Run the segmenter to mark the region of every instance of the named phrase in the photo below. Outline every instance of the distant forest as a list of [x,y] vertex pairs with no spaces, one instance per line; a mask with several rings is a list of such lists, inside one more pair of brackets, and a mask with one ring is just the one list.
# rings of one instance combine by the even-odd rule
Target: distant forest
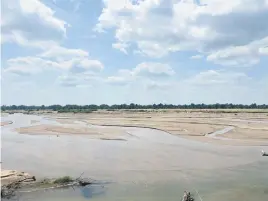
[[166,104],[162,104],[142,105],[131,103],[131,104],[109,105],[105,104],[97,105],[67,105],[63,106],[59,105],[53,105],[47,106],[43,105],[39,106],[13,105],[9,106],[4,105],[0,107],[2,111],[19,110],[33,111],[44,110],[49,110],[61,112],[90,112],[98,110],[103,110],[103,109],[112,111],[113,110],[121,109],[130,110],[137,109],[135,110],[154,109],[268,109],[268,105],[266,104],[259,105],[254,103],[249,105],[239,104],[230,104],[232,103],[222,104],[217,103],[215,104],[198,104],[180,105]]

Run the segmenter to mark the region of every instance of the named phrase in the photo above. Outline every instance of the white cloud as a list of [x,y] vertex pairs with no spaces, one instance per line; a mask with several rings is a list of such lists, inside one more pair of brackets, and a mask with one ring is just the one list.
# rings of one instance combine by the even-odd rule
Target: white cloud
[[113,46],[112,47],[121,51],[126,54],[127,54],[127,50],[125,49],[127,49],[129,45],[125,43],[115,43],[111,45]]
[[259,57],[258,52],[254,49],[250,48],[249,46],[245,46],[241,47],[242,46],[236,46],[238,47],[233,47],[221,50],[213,53],[208,56],[206,60],[211,61],[217,64],[228,66],[236,66],[240,67],[247,66],[255,65],[255,64],[259,63]]
[[166,56],[168,53],[166,49],[161,46],[162,45],[156,42],[155,43],[146,41],[138,41],[137,43],[139,50],[137,52],[145,56],[153,57],[158,58],[160,58]]
[[55,59],[59,61],[60,61],[71,58],[76,57],[87,57],[89,56],[88,52],[80,49],[69,49],[64,47],[58,46],[53,46],[53,47],[46,51],[40,54],[39,56],[46,58],[50,58]]
[[15,58],[7,60],[7,65],[4,69],[5,72],[10,72],[16,74],[23,75],[27,75],[39,73],[45,70],[59,69],[61,66],[59,63],[48,60],[45,60],[41,58],[35,57],[18,57],[16,58]]
[[123,86],[137,81],[140,82],[144,82],[145,80],[145,84],[146,88],[164,88],[166,84],[162,83],[157,83],[151,80],[151,78],[155,79],[162,78],[166,78],[171,76],[175,74],[175,71],[167,64],[160,63],[154,62],[144,62],[139,64],[134,68],[130,70],[128,69],[120,69],[117,74],[117,75],[108,77],[105,82],[109,84],[115,85],[119,85]]
[[249,78],[245,73],[238,72],[218,71],[213,70],[209,70],[207,71],[201,72],[198,74],[188,79],[187,79],[183,81],[189,84],[200,86],[204,85],[208,86],[227,85],[242,84],[247,82],[251,80],[250,76]]
[[86,58],[77,58],[69,60],[68,60],[64,62],[63,61],[63,65],[66,65],[69,70],[74,73],[83,73],[88,71],[93,72],[99,72],[104,68],[102,63],[101,62],[97,60],[93,60]]
[[175,71],[167,64],[160,63],[154,62],[144,62],[139,64],[132,70],[132,71],[134,75],[139,76],[171,76],[175,74]]
[[67,23],[59,18],[55,17],[53,10],[38,0],[10,0],[1,2],[2,8],[1,21],[2,41],[3,43],[8,42],[13,42],[21,45],[30,46],[34,46],[40,48],[46,48],[49,46],[53,45],[62,39],[66,36],[66,29]]
[[259,49],[259,53],[262,55],[267,55],[268,57],[268,46],[266,47],[264,47]]
[[40,54],[39,56],[48,59],[55,61],[64,69],[68,69],[73,72],[85,72],[89,71],[94,72],[100,72],[104,67],[102,63],[100,61],[91,59],[87,56],[89,56],[88,52],[81,49],[71,49],[59,46],[55,46],[50,49]]
[[268,37],[266,37],[262,39],[257,41],[254,41],[244,46],[234,46],[223,49],[213,52],[207,56],[207,60],[210,61],[214,62],[214,63],[226,66],[236,66],[238,67],[251,66],[259,63],[260,59],[260,56],[265,55],[265,50],[268,45]]
[[[96,25],[96,30],[103,31],[108,29],[115,28],[115,37],[119,43],[126,43],[138,48],[138,52],[151,57],[162,57],[172,52],[188,50],[197,50],[203,54],[211,54],[217,51],[224,51],[230,48],[238,46],[244,47],[251,43],[261,41],[263,42],[260,46],[267,45],[261,40],[268,36],[268,24],[266,19],[268,18],[268,5],[266,0],[237,0],[225,2],[227,0],[200,0],[201,5],[197,5],[194,0],[185,0],[181,1],[175,0],[153,0],[139,1],[139,3],[134,3],[128,0],[104,0],[104,7]],[[260,56],[258,53],[255,58],[250,63],[254,65]],[[237,64],[244,63],[242,59],[238,58]],[[251,57],[255,57],[254,51],[250,51],[249,54],[254,53]],[[232,56],[231,52],[224,60]],[[231,63],[227,62],[228,66]]]
[[98,60],[90,59],[87,52],[80,49],[69,49],[61,47],[54,47],[46,51],[37,56],[20,57],[9,59],[6,63],[5,72],[9,72],[17,74],[26,75],[40,73],[47,70],[55,70],[68,71],[74,73],[97,73],[101,71],[104,67],[102,63]]

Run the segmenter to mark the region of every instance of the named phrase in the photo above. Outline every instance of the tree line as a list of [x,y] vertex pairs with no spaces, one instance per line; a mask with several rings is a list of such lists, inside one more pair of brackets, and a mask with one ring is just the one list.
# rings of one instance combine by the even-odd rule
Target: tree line
[[90,111],[88,112],[101,109],[100,110],[104,109],[107,110],[128,109],[128,110],[135,109],[268,109],[268,105],[267,104],[263,104],[259,105],[255,103],[247,105],[243,104],[234,104],[230,103],[222,104],[217,103],[215,104],[193,104],[195,103],[190,104],[178,105],[169,104],[165,104],[159,103],[161,104],[141,105],[132,103],[130,104],[121,104],[109,105],[105,104],[97,105],[92,104],[90,105],[51,105],[47,106],[43,105],[39,106],[15,105],[6,106],[8,105],[2,105],[1,108],[2,111],[15,110],[25,110],[30,111],[45,110],[49,110],[62,112],[73,111]]

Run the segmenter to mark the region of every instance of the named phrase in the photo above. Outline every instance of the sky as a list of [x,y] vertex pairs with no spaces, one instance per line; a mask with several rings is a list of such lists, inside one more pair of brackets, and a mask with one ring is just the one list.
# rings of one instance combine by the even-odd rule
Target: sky
[[203,103],[207,104],[220,103],[249,104],[253,103],[262,104],[268,104],[268,0],[2,0],[1,7],[1,105],[23,104],[27,105],[76,104],[121,104],[125,103],[150,104],[156,103],[177,104]]

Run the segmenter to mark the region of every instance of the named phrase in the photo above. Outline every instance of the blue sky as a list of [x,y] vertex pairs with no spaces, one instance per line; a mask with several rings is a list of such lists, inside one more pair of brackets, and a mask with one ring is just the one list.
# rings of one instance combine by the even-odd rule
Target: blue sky
[[221,0],[68,0],[4,0],[2,2],[1,25],[1,104],[49,105],[54,104],[104,104],[136,103],[142,104],[163,103],[179,104],[200,103],[240,103],[247,104],[254,103],[263,104],[268,102],[268,0],[235,0],[231,1]]

